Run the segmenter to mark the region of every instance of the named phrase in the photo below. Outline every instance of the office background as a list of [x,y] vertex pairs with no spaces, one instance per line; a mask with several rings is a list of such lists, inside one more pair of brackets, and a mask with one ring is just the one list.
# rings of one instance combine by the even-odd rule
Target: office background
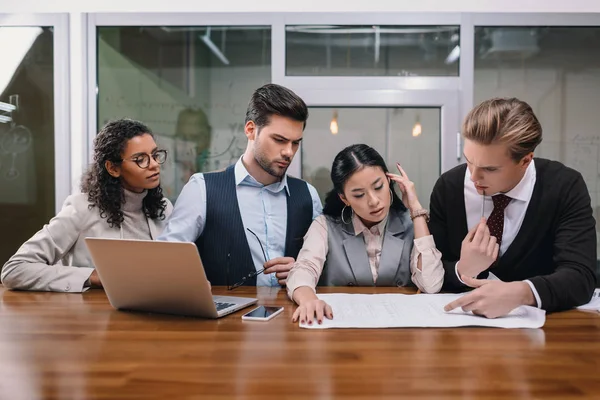
[[192,169],[208,171],[234,163],[244,150],[243,124],[246,105],[253,90],[270,81],[296,90],[311,108],[303,145],[289,172],[313,183],[322,196],[329,188],[329,169],[335,154],[347,145],[364,141],[378,149],[391,167],[399,161],[417,185],[422,203],[427,207],[429,194],[439,174],[461,162],[460,121],[475,103],[494,96],[515,96],[530,103],[544,127],[544,140],[536,155],[561,161],[584,174],[597,221],[600,212],[600,4],[512,1],[499,3],[468,1],[453,6],[442,0],[418,3],[325,1],[288,5],[268,1],[257,4],[231,0],[213,4],[173,1],[163,4],[157,1],[108,1],[94,6],[70,5],[66,2],[3,4],[0,16],[0,41],[3,45],[0,84],[0,226],[12,228],[0,230],[0,261],[4,262],[18,246],[54,215],[67,195],[77,189],[79,178],[90,160],[93,137],[101,125],[113,118],[129,117],[145,121],[157,135],[160,144],[170,150],[169,161],[164,167],[163,182],[167,195],[174,200]]

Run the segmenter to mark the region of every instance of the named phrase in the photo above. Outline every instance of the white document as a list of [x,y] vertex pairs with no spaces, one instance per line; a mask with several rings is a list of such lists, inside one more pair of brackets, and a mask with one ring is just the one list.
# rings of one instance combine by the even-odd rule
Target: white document
[[330,305],[333,311],[333,320],[324,318],[321,326],[314,321],[311,325],[304,323],[299,327],[313,329],[340,328],[381,328],[404,327],[449,327],[476,326],[510,328],[541,328],[545,322],[545,311],[534,307],[526,306],[519,307],[503,317],[491,319],[464,312],[459,308],[449,312],[444,312],[444,306],[464,294],[422,294],[414,295],[392,294],[321,294],[317,296]]
[[600,311],[600,289],[595,289],[590,302],[584,305],[577,307],[578,309],[583,310],[587,310]]

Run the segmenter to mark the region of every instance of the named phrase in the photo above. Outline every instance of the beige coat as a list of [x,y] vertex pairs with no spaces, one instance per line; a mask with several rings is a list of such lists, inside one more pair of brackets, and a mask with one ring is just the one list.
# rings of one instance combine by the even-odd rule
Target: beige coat
[[[45,225],[34,236],[24,243],[12,257],[6,262],[1,272],[1,280],[5,287],[13,289],[41,291],[80,292],[84,291],[84,284],[93,271],[94,266],[84,240],[87,237],[122,238],[122,230],[117,227],[110,228],[105,218],[101,218],[97,207],[90,209],[87,194],[78,193],[70,196],[66,199],[60,212]],[[163,220],[157,220],[147,219],[152,239],[157,238],[165,225],[167,218]],[[169,200],[165,199],[167,203],[165,214],[166,218],[171,214],[173,207]]]

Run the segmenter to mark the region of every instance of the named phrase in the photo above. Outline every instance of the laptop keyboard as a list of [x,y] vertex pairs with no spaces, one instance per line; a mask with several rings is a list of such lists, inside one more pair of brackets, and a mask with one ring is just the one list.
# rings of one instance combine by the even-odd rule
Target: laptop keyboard
[[220,302],[216,302],[216,300],[214,303],[217,311],[220,311],[235,305],[235,303]]

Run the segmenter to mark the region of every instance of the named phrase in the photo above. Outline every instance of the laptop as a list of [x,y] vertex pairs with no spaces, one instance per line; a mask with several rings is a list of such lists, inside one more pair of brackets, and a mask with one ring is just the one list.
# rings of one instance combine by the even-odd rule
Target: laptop
[[250,298],[212,295],[197,248],[194,243],[119,239],[93,238],[87,237],[85,241],[110,303],[115,309],[171,314],[209,318],[219,318],[256,303],[258,299]]

